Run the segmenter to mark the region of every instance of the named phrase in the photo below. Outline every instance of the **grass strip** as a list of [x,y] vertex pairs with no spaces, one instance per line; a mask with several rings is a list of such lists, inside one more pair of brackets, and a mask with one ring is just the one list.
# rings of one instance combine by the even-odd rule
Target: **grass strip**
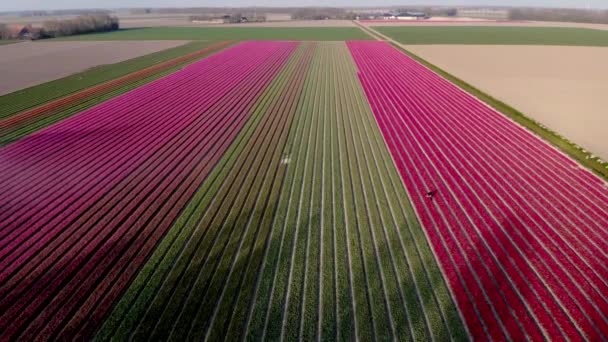
[[62,38],[58,40],[82,41],[101,40],[209,40],[213,41],[224,40],[277,40],[300,41],[331,41],[360,40],[371,39],[368,35],[356,27],[284,27],[280,28],[266,27],[156,27],[152,28],[142,28],[124,29],[116,31],[73,36]]
[[561,27],[526,27],[504,26],[430,26],[422,27],[377,26],[372,28],[390,37],[403,44],[410,45],[447,44],[496,45],[542,45],[565,46],[608,46],[608,31],[583,28]]
[[16,40],[0,40],[0,45],[7,45],[17,43],[20,41]]

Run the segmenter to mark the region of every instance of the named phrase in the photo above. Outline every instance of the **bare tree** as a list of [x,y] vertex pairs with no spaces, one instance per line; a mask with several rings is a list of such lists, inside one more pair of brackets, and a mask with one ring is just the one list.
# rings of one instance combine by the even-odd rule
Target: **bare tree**
[[0,23],[0,40],[6,40],[10,39],[10,33],[7,25],[2,23]]
[[94,15],[85,15],[77,17],[73,19],[47,21],[43,25],[43,32],[44,36],[51,37],[68,36],[72,35],[99,32],[113,31],[119,29],[119,19],[106,14],[96,14]]

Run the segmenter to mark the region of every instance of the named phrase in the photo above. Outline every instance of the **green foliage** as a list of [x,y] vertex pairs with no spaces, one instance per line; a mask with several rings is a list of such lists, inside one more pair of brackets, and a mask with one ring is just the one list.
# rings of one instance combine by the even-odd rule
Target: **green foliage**
[[282,28],[260,27],[165,27],[163,28],[149,28],[127,29],[112,32],[66,37],[65,40],[291,40],[304,41],[308,40],[327,41],[360,40],[371,39],[368,35],[356,27],[288,27]]
[[608,46],[608,31],[579,28],[541,27],[514,27],[492,26],[438,26],[426,27],[385,26],[372,28],[406,45],[431,44],[468,44],[491,45],[549,45],[572,46]]

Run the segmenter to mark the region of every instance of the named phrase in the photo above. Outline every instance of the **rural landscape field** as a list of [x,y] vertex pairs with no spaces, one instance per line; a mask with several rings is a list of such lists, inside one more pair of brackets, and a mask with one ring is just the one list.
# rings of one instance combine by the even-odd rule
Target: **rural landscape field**
[[29,41],[9,40],[0,50],[0,165],[0,340],[190,341],[245,340],[551,341],[608,340],[608,175],[605,107],[608,79],[602,64],[608,52],[608,30],[515,20],[455,19],[417,20],[401,24],[385,19],[355,20],[333,19],[256,22],[202,24],[183,15],[126,15],[127,28]]

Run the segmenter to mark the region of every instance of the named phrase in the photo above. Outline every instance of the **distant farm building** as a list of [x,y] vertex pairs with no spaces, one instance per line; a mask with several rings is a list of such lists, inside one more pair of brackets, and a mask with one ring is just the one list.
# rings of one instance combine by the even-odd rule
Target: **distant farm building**
[[423,12],[416,12],[406,11],[408,12],[397,13],[395,14],[385,13],[382,18],[385,20],[412,20],[427,19],[429,18],[428,14],[427,14]]
[[41,34],[41,28],[35,28],[31,25],[13,25],[8,27],[8,35],[9,39],[26,40],[32,40],[39,39]]

